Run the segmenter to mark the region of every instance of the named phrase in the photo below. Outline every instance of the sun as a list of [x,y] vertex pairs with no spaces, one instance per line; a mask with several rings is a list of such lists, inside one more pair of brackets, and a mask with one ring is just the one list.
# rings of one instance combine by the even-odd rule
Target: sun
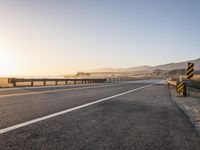
[[16,60],[14,58],[13,54],[8,49],[0,47],[0,76],[11,76],[16,74],[17,69]]

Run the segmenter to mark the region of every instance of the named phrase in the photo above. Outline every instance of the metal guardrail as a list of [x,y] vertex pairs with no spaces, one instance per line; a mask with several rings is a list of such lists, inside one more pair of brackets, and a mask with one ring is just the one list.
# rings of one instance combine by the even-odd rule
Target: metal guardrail
[[[52,83],[54,84],[51,83],[51,85],[61,85],[59,82],[64,82],[62,85],[65,85],[73,83],[74,84],[78,84],[82,83],[82,84],[99,83],[111,83],[125,81],[130,81],[135,79],[128,77],[122,77],[118,76],[120,77],[114,77],[96,78],[63,78],[6,78],[8,79],[7,83],[10,84],[11,84],[12,87],[21,86],[45,86],[50,84],[46,82],[56,82],[54,83],[56,84]],[[39,84],[36,82],[43,82],[38,85]],[[24,85],[25,83],[29,83],[25,85]],[[36,83],[37,83],[37,84],[33,84]],[[17,84],[18,83],[20,84]]]
[[177,81],[167,80],[168,85],[177,86]]
[[179,82],[171,80],[168,79],[167,81],[168,85],[173,87],[174,88],[175,88],[178,93],[183,95],[184,96],[188,96],[189,95],[188,91],[187,87],[188,89],[187,84],[184,83],[186,82]]
[[92,78],[88,79],[90,78],[86,79],[46,79],[48,78],[40,79],[35,79],[31,78],[33,79],[17,78],[10,78],[9,77],[8,82],[14,85],[12,86],[15,87],[17,86],[17,82],[28,82],[32,83],[29,85],[34,86],[34,82],[43,82],[43,86],[46,86],[46,83],[49,82],[55,82],[55,85],[58,85],[58,82],[65,82],[65,85],[69,84],[67,83],[71,81],[72,82],[74,82],[74,84],[77,84],[77,82],[86,83],[105,83],[107,80],[105,78],[101,79],[90,79]]

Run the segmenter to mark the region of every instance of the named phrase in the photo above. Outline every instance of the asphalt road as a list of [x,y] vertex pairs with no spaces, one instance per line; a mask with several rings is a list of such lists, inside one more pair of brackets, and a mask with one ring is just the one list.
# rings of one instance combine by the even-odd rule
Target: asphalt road
[[147,81],[138,81],[113,84],[85,85],[52,87],[26,88],[4,89],[0,90],[0,150],[14,149],[19,150],[27,149],[28,150],[35,150],[39,149],[46,150],[54,150],[61,149],[65,150],[72,149],[87,149],[91,150],[98,149],[113,149],[156,150],[200,150],[200,137],[192,125],[189,121],[170,99],[168,87],[161,82],[154,84],[156,80],[149,80]]

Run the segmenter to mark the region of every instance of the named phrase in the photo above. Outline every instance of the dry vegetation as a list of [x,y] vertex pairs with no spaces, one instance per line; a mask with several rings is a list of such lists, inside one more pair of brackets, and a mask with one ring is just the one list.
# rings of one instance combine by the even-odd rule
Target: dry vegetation
[[200,80],[200,75],[194,75],[193,79],[196,80]]

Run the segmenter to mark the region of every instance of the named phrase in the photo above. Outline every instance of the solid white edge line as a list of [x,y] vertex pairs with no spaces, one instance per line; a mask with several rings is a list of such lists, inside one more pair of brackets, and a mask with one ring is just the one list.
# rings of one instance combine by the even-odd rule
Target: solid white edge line
[[31,124],[33,124],[47,119],[57,116],[76,110],[92,105],[99,103],[103,101],[104,101],[118,97],[132,92],[137,91],[144,88],[154,85],[155,83],[152,84],[144,86],[131,90],[121,93],[111,96],[101,99],[97,100],[96,101],[81,105],[73,108],[67,109],[66,110],[55,113],[45,116],[35,119],[22,123],[15,125],[2,129],[0,129],[0,134],[2,134],[19,128],[30,125]]

